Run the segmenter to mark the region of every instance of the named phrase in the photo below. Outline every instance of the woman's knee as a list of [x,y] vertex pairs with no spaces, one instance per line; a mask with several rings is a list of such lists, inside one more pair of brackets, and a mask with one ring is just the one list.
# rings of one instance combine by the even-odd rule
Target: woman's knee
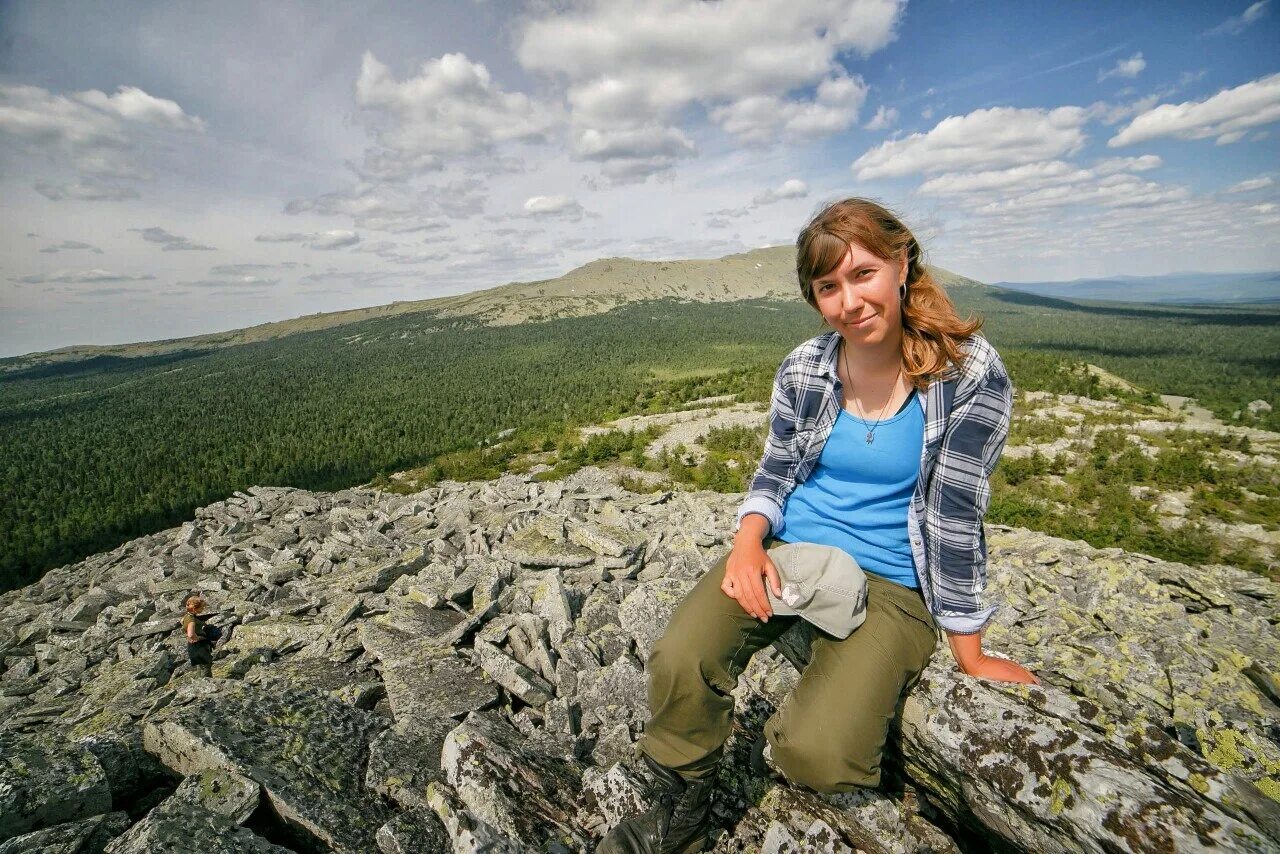
[[773,761],[789,781],[823,793],[845,792],[863,788],[874,788],[880,786],[881,774],[878,755],[869,755],[870,751],[853,749],[847,752],[834,748],[828,739],[816,738],[798,740],[785,737],[771,747]]

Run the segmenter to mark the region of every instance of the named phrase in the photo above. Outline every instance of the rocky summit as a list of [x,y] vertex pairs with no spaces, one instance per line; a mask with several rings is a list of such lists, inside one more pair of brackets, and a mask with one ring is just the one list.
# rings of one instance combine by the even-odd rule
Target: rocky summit
[[[512,474],[491,482],[446,482],[410,496],[355,489],[332,493],[258,487],[202,509],[183,525],[48,573],[39,583],[0,596],[0,852],[515,851],[589,851],[607,829],[651,797],[633,747],[647,720],[645,660],[681,597],[727,548],[739,496],[702,492],[629,493],[599,468],[586,468],[559,482]],[[1227,566],[1188,566],[1016,529],[988,526],[989,573],[998,610],[985,645],[1034,669],[1044,684],[1023,687],[959,675],[944,643],[904,705],[882,790],[826,796],[749,772],[750,742],[805,668],[808,638],[802,622],[754,659],[736,688],[737,717],[714,795],[714,851],[838,852],[1279,850],[1280,844],[1280,642],[1276,627],[1280,585]],[[190,669],[179,625],[183,595],[202,590],[223,630],[210,679]]]

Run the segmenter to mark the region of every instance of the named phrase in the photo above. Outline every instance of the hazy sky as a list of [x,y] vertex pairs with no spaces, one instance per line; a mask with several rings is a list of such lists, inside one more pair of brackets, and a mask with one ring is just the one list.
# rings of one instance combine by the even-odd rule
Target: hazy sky
[[868,0],[536,0],[532,2],[67,2],[0,2],[0,356],[74,344],[153,340],[234,328],[316,312],[430,297],[559,275],[596,257],[711,257],[788,242],[824,203],[846,195],[872,195],[904,214],[935,263],[986,281],[1280,268],[1280,13],[1269,3],[1013,3]]

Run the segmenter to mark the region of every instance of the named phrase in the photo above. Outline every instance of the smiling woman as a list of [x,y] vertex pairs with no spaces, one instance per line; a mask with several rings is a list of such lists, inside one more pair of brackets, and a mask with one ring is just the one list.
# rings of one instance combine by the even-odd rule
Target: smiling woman
[[[871,200],[850,198],[828,205],[802,230],[797,241],[797,272],[802,295],[832,329],[792,349],[775,374],[764,454],[738,512],[734,543],[681,601],[648,658],[650,711],[640,749],[663,797],[653,809],[620,822],[600,843],[603,854],[704,850],[709,820],[709,793],[734,720],[733,688],[751,657],[803,617],[816,625],[808,663],[794,689],[756,738],[752,765],[762,773],[773,762],[787,781],[821,792],[846,792],[880,785],[882,755],[901,701],[931,661],[940,631],[945,631],[957,665],[966,675],[1034,684],[1037,678],[1012,660],[983,654],[980,634],[996,609],[985,603],[986,553],[982,523],[990,498],[989,478],[1004,448],[1012,412],[1012,386],[1000,357],[978,331],[981,320],[960,320],[948,296],[925,269],[918,241],[893,213]],[[792,542],[842,556],[817,585],[825,590],[862,591],[846,598],[866,605],[852,633],[831,634],[805,610],[774,611],[784,586],[819,568],[789,566],[777,550]]]

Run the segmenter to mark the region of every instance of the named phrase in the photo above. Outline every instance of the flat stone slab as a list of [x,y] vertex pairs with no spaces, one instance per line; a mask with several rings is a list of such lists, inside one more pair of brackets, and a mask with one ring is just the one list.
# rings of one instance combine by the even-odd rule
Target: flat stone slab
[[104,854],[154,854],[158,852],[200,852],[204,854],[291,854],[291,850],[271,843],[247,829],[239,826],[224,815],[207,810],[195,803],[170,797],[153,809],[140,821],[106,846]]
[[9,734],[0,733],[0,839],[112,811],[112,799],[109,781],[100,763],[89,749],[74,745],[47,746]]
[[390,817],[387,809],[365,791],[363,784],[370,742],[385,726],[370,714],[316,692],[271,690],[222,680],[201,680],[205,685],[194,687],[144,724],[144,746],[170,768],[185,776],[211,769],[231,771],[258,783],[270,808],[287,826],[323,845],[337,850],[368,851],[374,847],[376,830]]

